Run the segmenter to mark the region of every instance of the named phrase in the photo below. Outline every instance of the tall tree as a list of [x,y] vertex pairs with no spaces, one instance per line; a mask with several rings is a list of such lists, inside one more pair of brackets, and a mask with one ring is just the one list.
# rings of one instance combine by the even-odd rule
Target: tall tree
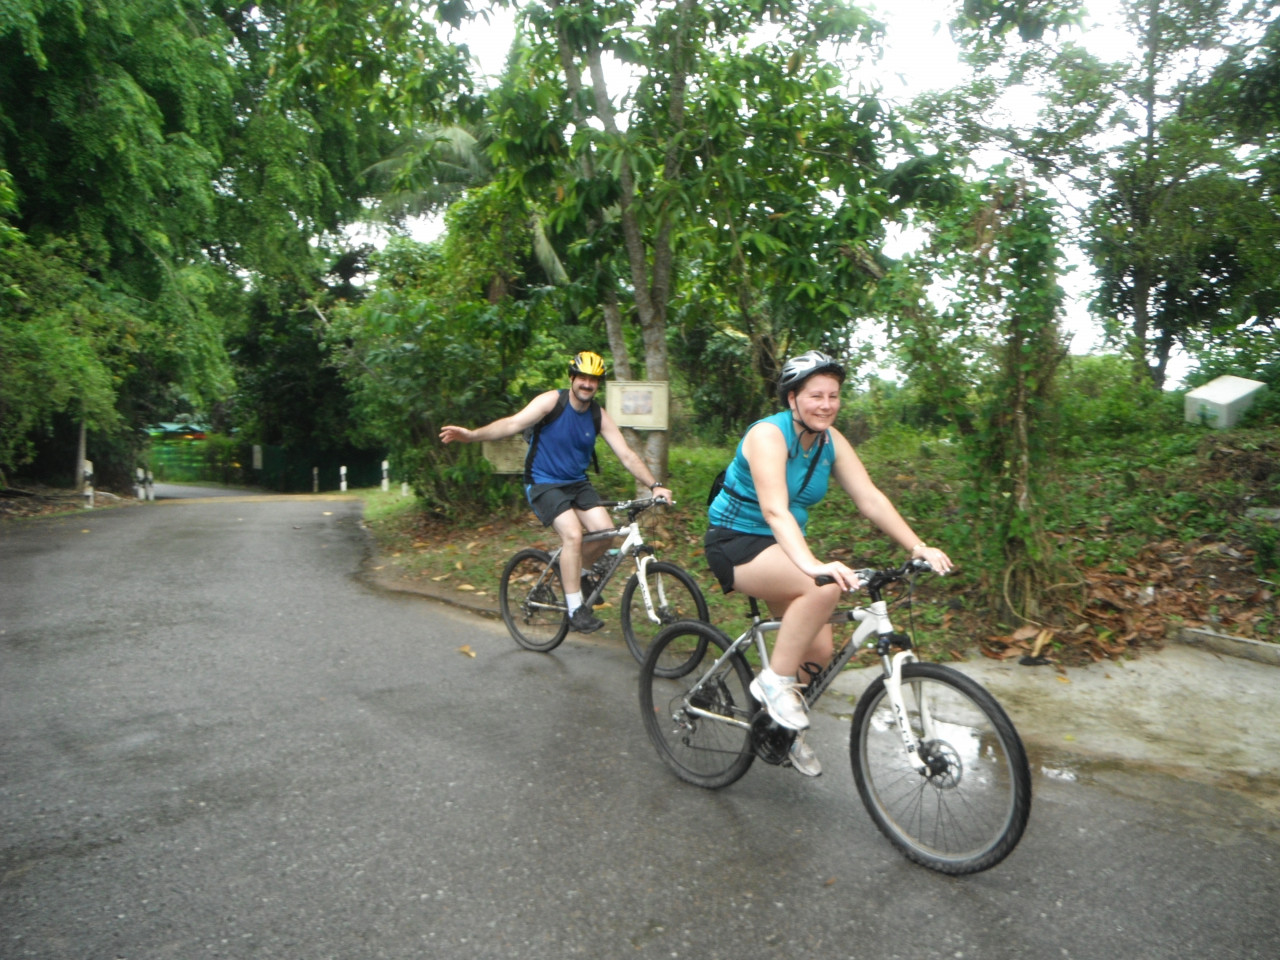
[[1049,472],[1052,456],[1042,426],[1053,400],[1056,370],[1067,354],[1060,327],[1063,296],[1056,206],[1038,187],[1009,172],[1007,164],[965,187],[955,203],[933,213],[928,246],[885,279],[883,295],[897,317],[895,334],[913,379],[956,424],[971,481],[963,496],[969,521],[983,532],[971,542],[995,577],[990,585],[993,605],[1011,619],[1038,622],[1054,605],[1047,589],[1063,582],[1063,563],[1044,533],[1038,497],[1039,479]]
[[[877,28],[862,11],[836,0],[817,2],[610,4],[550,0],[525,8],[530,44],[525,58],[495,98],[495,141],[490,152],[508,184],[545,204],[552,237],[560,244],[571,276],[597,290],[597,314],[603,318],[619,377],[643,377],[659,381],[669,380],[668,328],[682,270],[689,276],[696,262],[757,345],[757,369],[768,375],[790,336],[811,340],[855,311],[866,244],[876,242],[887,200],[867,198],[884,189],[882,157],[893,137],[871,98],[850,106],[836,94],[840,75],[819,56],[824,44],[869,45]],[[666,475],[666,434],[647,436],[643,455],[656,474]],[[622,94],[609,87],[609,62],[626,63],[633,72],[634,90]]]
[[[317,281],[348,247],[343,228],[364,215],[361,171],[389,152],[402,131],[421,119],[441,119],[448,109],[468,110],[465,54],[437,39],[430,11],[455,20],[466,12],[456,1],[432,6],[409,0],[231,2],[227,0],[17,0],[0,6],[0,168],[11,177],[13,196],[3,215],[22,248],[25,276],[79,276],[76,286],[111,308],[85,311],[100,318],[83,347],[108,366],[117,418],[98,417],[91,426],[152,422],[179,401],[206,408],[229,396],[234,376],[223,338],[249,322],[246,291],[257,287],[269,302],[292,296],[292,313],[310,312],[306,301],[328,295]],[[52,393],[64,411],[88,417],[98,405],[87,378]],[[84,325],[63,328],[73,337]]]
[[[34,436],[50,429],[57,414],[70,413],[95,430],[112,430],[117,424],[114,383],[128,357],[120,357],[112,346],[122,341],[130,328],[129,317],[88,276],[78,247],[52,239],[35,246],[7,219],[16,209],[8,171],[0,171],[0,486],[5,485],[5,474],[30,462],[35,452]],[[67,462],[63,470],[69,474],[73,465]]]
[[[1040,178],[1083,208],[1076,240],[1091,254],[1099,284],[1093,309],[1112,339],[1127,348],[1139,373],[1159,387],[1165,381],[1170,354],[1177,344],[1191,350],[1231,318],[1238,298],[1257,282],[1256,259],[1237,225],[1265,222],[1274,204],[1251,183],[1241,159],[1202,108],[1201,91],[1232,48],[1260,35],[1263,5],[1244,0],[1122,0],[1120,6],[1133,43],[1129,57],[1107,64],[1067,38],[1078,19],[1078,3],[1000,3],[971,0],[960,6],[955,24],[976,78],[962,90],[923,99],[918,105],[920,120],[971,148],[997,147],[1022,160],[1026,174]],[[1043,109],[1031,123],[998,108],[1008,89],[1037,93]]]
[[1233,158],[1238,161],[1238,176],[1247,191],[1246,203],[1238,210],[1233,225],[1238,244],[1241,283],[1235,283],[1230,300],[1232,322],[1219,325],[1217,343],[1225,343],[1228,357],[1245,370],[1260,370],[1268,365],[1280,367],[1280,255],[1280,115],[1280,3],[1262,2],[1244,8],[1256,27],[1228,50],[1228,55],[1196,98],[1196,112],[1233,146]]
[[535,263],[530,217],[518,196],[491,186],[472,190],[448,209],[444,239],[427,246],[398,238],[373,258],[380,279],[377,290],[361,305],[341,305],[327,314],[325,343],[334,364],[350,386],[364,428],[390,451],[393,464],[432,508],[446,513],[462,506],[494,506],[512,491],[489,483],[478,446],[469,447],[461,454],[438,443],[439,429],[448,423],[489,421],[510,412],[510,404],[562,383],[569,346],[563,342],[558,297],[546,291]]

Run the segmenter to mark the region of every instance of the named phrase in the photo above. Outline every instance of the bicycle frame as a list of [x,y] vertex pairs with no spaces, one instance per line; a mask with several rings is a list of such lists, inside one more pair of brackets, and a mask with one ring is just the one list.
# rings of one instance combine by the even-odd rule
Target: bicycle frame
[[[902,691],[902,674],[904,666],[918,659],[912,650],[910,638],[894,631],[885,599],[875,599],[865,607],[838,611],[827,622],[833,625],[857,623],[856,629],[834,656],[828,666],[812,679],[804,692],[805,702],[811,705],[818,700],[857,651],[863,647],[873,633],[878,637],[875,645],[881,661],[886,691],[896,719],[905,752],[918,772],[926,772],[919,741],[912,732]],[[693,695],[707,678],[716,675],[719,669],[729,658],[754,644],[763,665],[770,661],[764,635],[778,631],[780,620],[762,618],[753,602],[752,623],[725,651],[690,690],[685,699],[684,708],[690,715],[747,729],[751,729],[752,723],[704,710],[692,704]],[[924,741],[935,739],[933,720],[923,698],[918,699]],[[893,647],[901,648],[895,653],[890,652]]]
[[[599,595],[614,576],[625,558],[632,557],[637,567],[639,585],[647,616],[652,623],[661,623],[658,610],[666,601],[665,596],[660,596],[656,605],[650,587],[647,572],[648,565],[653,561],[653,548],[645,543],[638,521],[638,513],[632,513],[629,523],[613,528],[585,533],[583,537],[583,544],[623,538],[614,561],[599,582],[592,597]],[[611,505],[614,511],[633,510],[638,501],[623,501]],[[562,545],[550,554],[550,562],[553,567],[558,561],[563,549]],[[666,503],[665,499],[656,502]]]

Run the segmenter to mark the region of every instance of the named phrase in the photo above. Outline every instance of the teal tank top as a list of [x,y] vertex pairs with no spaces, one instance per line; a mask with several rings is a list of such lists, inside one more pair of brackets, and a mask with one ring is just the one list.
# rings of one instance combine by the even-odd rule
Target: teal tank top
[[[825,497],[836,452],[829,436],[822,436],[805,455],[790,410],[783,410],[756,423],[771,423],[780,428],[787,443],[788,455],[786,473],[790,511],[803,532],[807,532],[809,509]],[[726,472],[724,486],[708,508],[708,516],[710,524],[749,534],[772,535],[771,531],[762,514],[748,464],[743,452],[744,435]],[[806,485],[805,480],[814,456],[819,458]]]

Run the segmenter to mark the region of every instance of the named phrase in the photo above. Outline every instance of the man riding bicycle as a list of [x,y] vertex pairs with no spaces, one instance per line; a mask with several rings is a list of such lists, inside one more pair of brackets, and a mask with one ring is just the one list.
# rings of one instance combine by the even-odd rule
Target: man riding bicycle
[[642,459],[626,443],[617,425],[595,398],[606,371],[604,360],[596,353],[585,351],[577,353],[568,367],[570,386],[567,391],[550,390],[537,396],[519,412],[474,429],[446,424],[439,434],[443,443],[495,441],[532,429],[536,430],[526,465],[525,492],[532,509],[544,526],[551,526],[561,539],[560,571],[572,629],[587,634],[605,625],[583,602],[580,574],[608,548],[605,540],[583,546],[583,534],[612,528],[610,515],[586,475],[598,431],[626,469],[657,496],[672,500],[671,489],[652,475]]

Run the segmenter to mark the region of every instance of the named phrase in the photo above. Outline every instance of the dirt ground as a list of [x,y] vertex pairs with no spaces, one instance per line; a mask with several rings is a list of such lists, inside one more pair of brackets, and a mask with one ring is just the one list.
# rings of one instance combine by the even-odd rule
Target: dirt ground
[[[19,488],[0,488],[0,520],[28,518],[59,514],[78,509],[85,509],[86,497],[72,490],[36,485],[23,485]],[[117,506],[134,505],[138,503],[131,493],[125,496],[104,490],[96,490],[93,508],[108,508]]]

